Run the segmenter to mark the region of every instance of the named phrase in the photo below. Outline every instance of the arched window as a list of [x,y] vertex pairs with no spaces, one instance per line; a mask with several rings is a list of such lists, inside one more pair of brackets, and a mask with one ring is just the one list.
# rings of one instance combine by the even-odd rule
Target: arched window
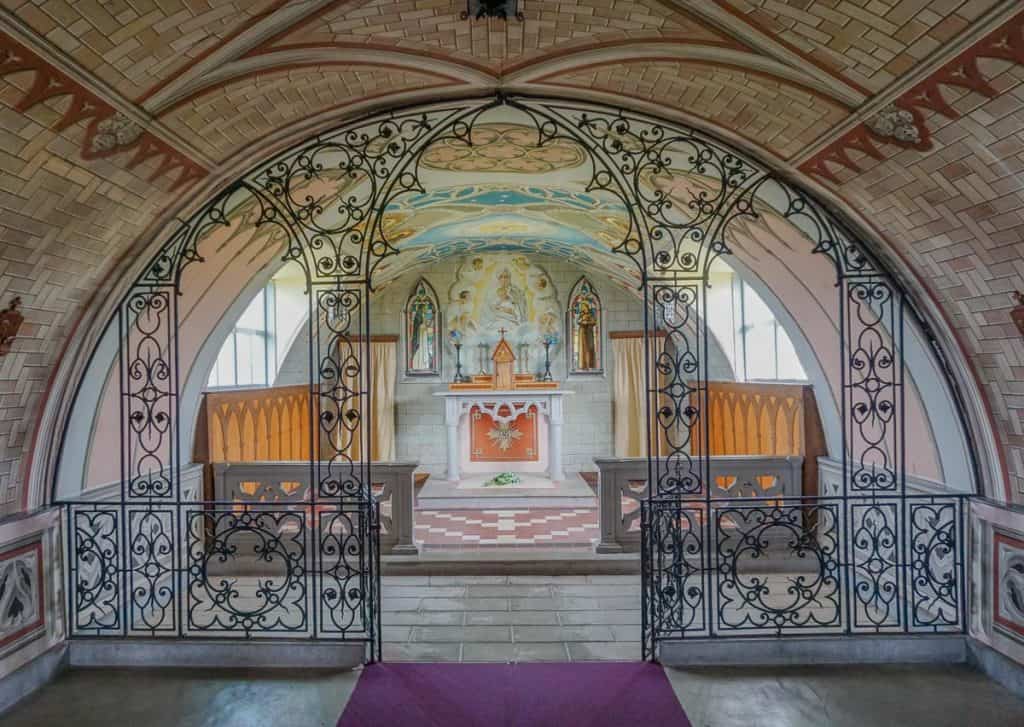
[[600,373],[602,369],[602,311],[600,301],[592,284],[587,278],[582,277],[575,285],[570,295],[567,315],[569,335],[569,374],[588,373]]
[[440,329],[440,311],[434,290],[426,280],[420,279],[416,283],[405,307],[405,348],[406,374],[412,376],[435,376],[440,374],[440,341],[438,333]]

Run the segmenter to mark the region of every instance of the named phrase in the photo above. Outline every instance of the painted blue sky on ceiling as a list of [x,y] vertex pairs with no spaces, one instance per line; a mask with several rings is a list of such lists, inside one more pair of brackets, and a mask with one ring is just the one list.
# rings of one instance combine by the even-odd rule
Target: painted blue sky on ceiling
[[466,187],[447,188],[414,195],[406,195],[387,208],[389,235],[403,249],[451,245],[455,243],[473,241],[480,243],[489,240],[507,245],[523,243],[533,246],[547,242],[562,247],[588,247],[597,252],[607,252],[622,239],[627,218],[625,209],[621,203],[585,193],[554,188],[478,185]]
[[455,256],[492,251],[524,252],[557,257],[585,267],[598,267],[617,277],[632,279],[636,274],[635,264],[626,256],[610,252],[622,240],[629,225],[625,207],[613,197],[550,187],[503,185],[474,185],[439,189],[412,195],[403,195],[385,210],[385,225],[389,239],[402,253],[384,264],[394,274],[409,264],[424,265]]

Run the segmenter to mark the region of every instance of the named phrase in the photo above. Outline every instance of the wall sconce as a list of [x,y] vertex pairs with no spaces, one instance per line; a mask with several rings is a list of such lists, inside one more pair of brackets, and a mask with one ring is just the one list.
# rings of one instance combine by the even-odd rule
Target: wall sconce
[[1016,291],[1010,294],[1017,305],[1011,311],[1010,315],[1012,320],[1015,324],[1021,336],[1024,336],[1024,292]]
[[478,20],[485,18],[495,18],[507,21],[511,16],[522,22],[525,18],[519,7],[519,0],[467,0],[466,9],[459,16],[464,20],[471,18]]
[[7,309],[0,313],[0,355],[5,355],[10,351],[11,345],[17,334],[24,320],[24,316],[18,311],[21,301],[21,297],[15,297],[11,301]]

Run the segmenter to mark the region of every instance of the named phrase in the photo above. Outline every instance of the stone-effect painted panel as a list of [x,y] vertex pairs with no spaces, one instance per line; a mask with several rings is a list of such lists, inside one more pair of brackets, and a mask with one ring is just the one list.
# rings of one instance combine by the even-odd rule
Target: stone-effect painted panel
[[1024,641],[1024,540],[1003,532],[995,531],[993,539],[993,552],[994,578],[993,619],[996,626],[1013,637]]
[[0,553],[0,653],[40,635],[45,626],[42,541],[37,540],[32,543]]

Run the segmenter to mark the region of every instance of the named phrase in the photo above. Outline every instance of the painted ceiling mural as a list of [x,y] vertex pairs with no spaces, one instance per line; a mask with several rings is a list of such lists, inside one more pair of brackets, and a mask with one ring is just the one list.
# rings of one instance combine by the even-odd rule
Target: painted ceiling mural
[[468,172],[537,173],[551,172],[560,169],[570,169],[582,166],[587,159],[586,151],[578,144],[569,139],[558,137],[538,146],[538,130],[529,126],[507,123],[481,123],[474,125],[471,135],[471,144],[456,138],[446,138],[434,143],[424,153],[421,159],[421,165],[429,169]]
[[561,340],[561,312],[556,288],[545,269],[525,255],[507,254],[472,255],[464,259],[456,274],[456,280],[449,291],[447,317],[449,330],[458,330],[468,345],[496,343],[502,330],[506,339],[513,344],[539,344],[544,336],[554,334]]
[[629,258],[612,253],[612,248],[621,242],[628,227],[626,211],[618,201],[580,192],[548,187],[503,185],[471,185],[434,190],[418,195],[405,195],[387,209],[383,228],[391,244],[404,253],[383,262],[377,271],[379,283],[394,278],[413,266],[428,265],[450,256],[491,251],[525,252],[563,257],[582,266],[598,269],[620,280],[639,285],[639,275]]

